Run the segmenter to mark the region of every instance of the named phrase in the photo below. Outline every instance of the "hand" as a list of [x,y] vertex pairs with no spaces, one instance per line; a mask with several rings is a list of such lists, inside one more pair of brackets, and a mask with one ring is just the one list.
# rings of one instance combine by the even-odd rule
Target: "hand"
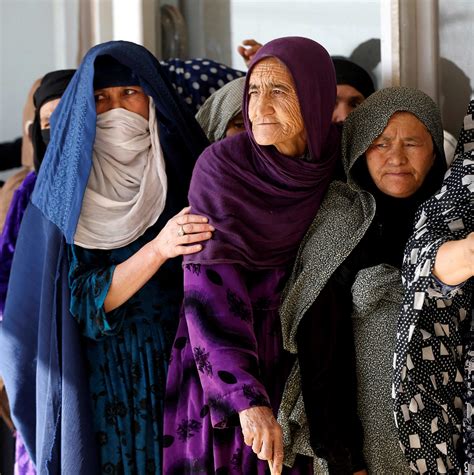
[[202,245],[197,243],[210,239],[215,228],[208,224],[208,218],[199,215],[189,214],[191,207],[186,207],[175,216],[170,219],[154,240],[150,243],[156,255],[165,260],[181,255],[190,254],[198,252],[202,249]]
[[239,45],[237,49],[238,52],[243,59],[247,67],[257,52],[263,45],[259,43],[253,39],[246,39],[242,41],[242,45]]
[[275,418],[271,409],[263,406],[259,406],[244,410],[239,413],[240,422],[245,444],[252,447],[253,452],[257,455],[259,459],[268,461],[272,475],[280,475],[283,467],[283,443],[282,430]]

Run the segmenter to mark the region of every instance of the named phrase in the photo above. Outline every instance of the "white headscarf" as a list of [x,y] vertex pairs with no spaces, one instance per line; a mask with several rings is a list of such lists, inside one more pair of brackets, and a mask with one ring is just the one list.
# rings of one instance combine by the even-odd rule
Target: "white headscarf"
[[135,240],[157,221],[165,206],[167,187],[167,179],[163,155],[160,144],[154,103],[150,96],[149,101],[149,121],[140,115],[121,108],[113,109],[97,116],[92,168],[82,204],[81,212],[74,239],[75,244],[85,248],[109,250],[126,246]]

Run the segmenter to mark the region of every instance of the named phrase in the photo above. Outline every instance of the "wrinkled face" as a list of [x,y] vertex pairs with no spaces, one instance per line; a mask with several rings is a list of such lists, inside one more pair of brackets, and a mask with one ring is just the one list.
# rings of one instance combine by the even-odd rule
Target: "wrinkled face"
[[249,101],[248,112],[254,138],[259,145],[274,145],[280,153],[290,156],[302,156],[306,149],[306,133],[298,99],[292,76],[286,66],[275,58],[267,58],[257,63],[251,73],[249,84]]
[[405,112],[398,112],[393,115],[381,135],[376,138],[365,154],[369,173],[377,188],[387,195],[398,198],[405,198],[411,196],[420,188],[433,164],[435,157],[433,142],[431,135],[423,124],[413,114]]
[[116,108],[122,108],[140,115],[148,120],[149,116],[149,102],[148,97],[144,92],[142,88],[138,86],[120,86],[118,87],[112,87],[94,90],[94,94],[96,105],[96,111],[98,115]]
[[342,124],[350,113],[359,105],[366,99],[358,90],[353,87],[349,85],[342,84],[337,86],[337,91],[336,104],[333,113],[332,118],[332,122],[338,124]]
[[237,115],[228,122],[225,137],[230,137],[235,135],[245,130],[245,128],[242,111],[241,113],[240,111]]
[[50,118],[52,114],[60,102],[60,97],[47,102],[42,105],[39,110],[40,126],[41,129],[50,129]]

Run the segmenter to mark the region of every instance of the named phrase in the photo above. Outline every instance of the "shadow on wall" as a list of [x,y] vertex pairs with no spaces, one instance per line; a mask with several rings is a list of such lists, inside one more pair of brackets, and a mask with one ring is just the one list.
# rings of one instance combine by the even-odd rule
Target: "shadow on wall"
[[381,41],[377,38],[372,38],[360,44],[354,49],[349,58],[350,60],[364,68],[371,76],[374,83],[376,91],[379,87],[376,75],[375,70],[381,61]]
[[[444,128],[458,139],[460,129],[465,112],[473,91],[470,79],[455,63],[441,56],[439,65],[440,73],[440,106]],[[360,65],[370,73],[377,88],[376,74],[374,72],[381,60],[380,43],[379,39],[373,38],[362,43],[354,49],[349,59]]]
[[457,138],[466,112],[467,106],[471,98],[472,90],[470,79],[455,63],[445,58],[440,58],[440,104],[444,128]]

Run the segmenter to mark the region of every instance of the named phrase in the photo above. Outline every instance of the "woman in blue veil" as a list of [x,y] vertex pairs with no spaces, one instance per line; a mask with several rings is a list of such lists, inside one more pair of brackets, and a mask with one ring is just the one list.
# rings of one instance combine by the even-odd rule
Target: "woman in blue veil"
[[[157,60],[144,47],[121,41],[99,45],[89,50],[51,119],[51,140],[29,205],[25,213],[16,247],[3,321],[0,328],[1,361],[0,370],[9,393],[13,417],[39,473],[161,473],[161,410],[168,356],[177,323],[182,291],[181,261],[172,257],[200,250],[198,242],[209,238],[212,230],[204,218],[190,214],[186,207],[188,186],[195,161],[208,142],[184,103],[179,99]],[[142,101],[138,108],[129,104]]]

